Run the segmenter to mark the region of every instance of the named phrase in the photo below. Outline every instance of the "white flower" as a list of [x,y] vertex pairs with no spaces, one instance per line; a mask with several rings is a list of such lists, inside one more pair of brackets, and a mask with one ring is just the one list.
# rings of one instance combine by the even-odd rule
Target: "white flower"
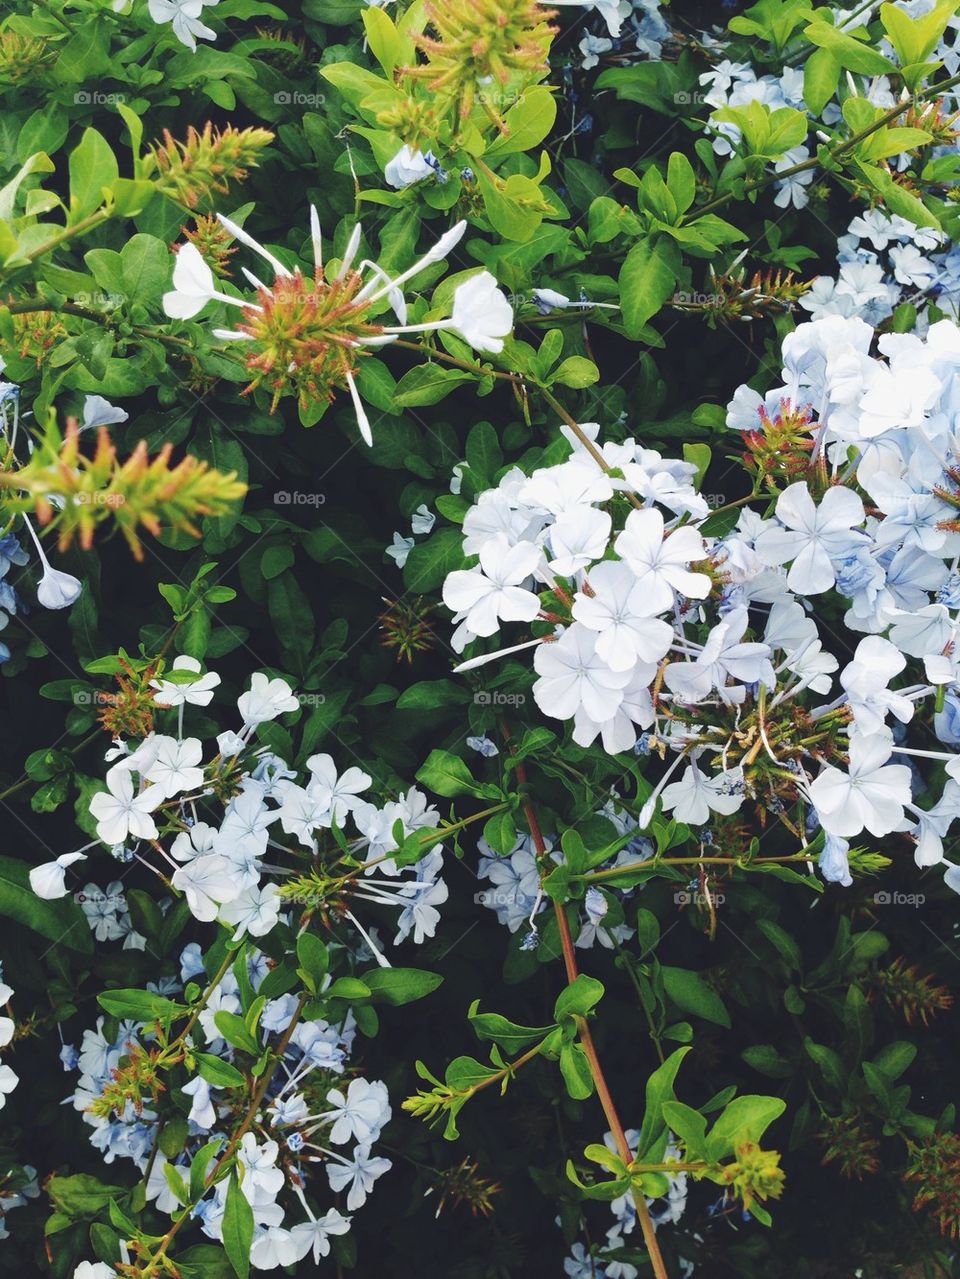
[[853,526],[864,522],[864,512],[862,500],[849,489],[839,486],[830,487],[817,507],[806,484],[802,481],[790,485],[778,498],[775,514],[783,527],[767,526],[756,540],[756,551],[763,563],[774,566],[793,561],[786,581],[791,590],[806,596],[826,592],[835,583],[835,562],[866,539],[864,534],[853,531]]
[[327,1163],[328,1180],[332,1189],[337,1193],[349,1187],[347,1199],[348,1210],[353,1211],[363,1206],[367,1196],[372,1190],[375,1181],[392,1167],[391,1161],[382,1157],[371,1157],[369,1144],[358,1144],[353,1151],[353,1160],[340,1163],[331,1161]]
[[411,551],[415,545],[415,539],[411,537],[405,537],[396,530],[393,535],[393,542],[391,546],[386,548],[386,555],[393,558],[399,570],[403,568]]
[[154,761],[144,774],[147,780],[153,782],[159,794],[165,798],[172,798],[180,793],[200,787],[203,782],[203,769],[198,766],[202,757],[202,742],[197,738],[187,738],[179,741],[170,736],[158,736],[155,740],[156,752]]
[[85,395],[80,431],[89,430],[104,425],[122,423],[128,420],[129,414],[120,407],[112,405],[104,397],[92,394]]
[[19,1082],[19,1077],[8,1065],[0,1065],[0,1110],[5,1104],[6,1094],[14,1090]]
[[303,1260],[311,1250],[315,1264],[319,1264],[320,1258],[330,1253],[329,1235],[342,1235],[348,1232],[350,1227],[350,1218],[344,1216],[335,1208],[330,1210],[322,1217],[295,1225],[290,1232],[297,1252],[297,1260]]
[[711,583],[707,575],[689,571],[688,564],[705,559],[706,550],[702,537],[691,526],[681,526],[664,539],[664,516],[655,508],[631,511],[615,543],[615,549],[630,567],[643,587],[648,601],[647,608],[650,615],[673,607],[675,591],[691,599],[704,599],[709,594]]
[[173,886],[184,893],[191,912],[199,921],[210,922],[215,918],[221,906],[234,900],[242,890],[242,882],[238,881],[236,867],[228,858],[217,853],[207,853],[194,858],[176,871],[171,880]]
[[[723,700],[729,703],[741,703],[746,693],[741,685],[760,683],[771,689],[775,686],[776,679],[770,659],[770,647],[767,643],[741,642],[750,620],[747,609],[733,609],[713,628],[695,662],[673,662],[665,668],[664,677],[668,687],[686,701],[693,702],[702,701],[715,687]],[[727,677],[742,683],[732,689],[725,688]]]
[[197,38],[211,40],[216,39],[216,33],[205,25],[200,19],[204,5],[215,5],[219,0],[149,0],[148,8],[151,18],[158,24],[172,22],[172,29],[178,40],[195,52]]
[[212,271],[194,244],[188,242],[178,249],[172,277],[174,289],[163,294],[162,303],[165,314],[172,318],[184,320],[194,318],[212,299],[238,306],[244,305],[240,300],[218,291]]
[[383,1125],[389,1121],[391,1113],[386,1086],[380,1080],[372,1082],[356,1077],[349,1084],[345,1095],[338,1089],[328,1091],[326,1100],[332,1109],[327,1117],[335,1117],[329,1135],[330,1141],[335,1144],[343,1144],[352,1140],[362,1143],[369,1143],[377,1140]]
[[569,719],[582,709],[590,719],[599,724],[605,723],[615,715],[623,699],[623,690],[630,680],[630,670],[614,671],[596,652],[597,636],[580,623],[573,623],[557,641],[542,643],[534,652],[534,666],[540,678],[534,683],[533,692],[537,704],[544,713],[554,718]]
[[279,1225],[270,1225],[269,1227],[256,1229],[250,1251],[250,1264],[257,1270],[273,1270],[281,1266],[286,1267],[291,1266],[302,1258],[292,1232]]
[[913,717],[914,707],[912,700],[887,689],[888,683],[906,667],[906,658],[893,644],[879,636],[871,635],[860,641],[852,661],[846,666],[840,677],[841,686],[846,690],[859,734],[868,735],[883,731],[887,714],[892,713],[899,721],[906,723]]
[[237,942],[247,933],[252,936],[264,936],[276,925],[282,903],[277,884],[270,883],[261,888],[253,887],[245,889],[241,894],[221,907],[219,917],[221,921],[237,928],[232,939]]
[[90,812],[97,820],[97,835],[106,844],[111,846],[123,843],[130,837],[137,839],[155,839],[159,833],[151,814],[166,797],[161,787],[151,786],[139,793],[135,794],[131,772],[121,764],[116,764],[107,772],[105,780],[108,790],[96,793],[90,801]]
[[187,672],[196,675],[196,679],[172,681],[162,678],[150,681],[150,686],[158,691],[154,694],[154,700],[158,705],[173,707],[185,705],[207,706],[213,698],[213,691],[221,682],[220,676],[214,672],[201,673],[201,663],[188,655],[180,655],[173,662],[172,670],[176,672]]
[[549,532],[551,550],[553,557],[549,562],[553,571],[564,576],[572,576],[603,556],[609,540],[611,529],[611,518],[609,514],[589,506],[577,506],[558,515]]
[[330,815],[323,825],[330,826],[330,817],[341,827],[344,823],[347,813],[356,808],[361,794],[368,789],[372,778],[357,766],[351,766],[339,777],[333,757],[328,754],[316,754],[307,759],[307,767],[312,775],[308,788],[310,795],[317,800]]
[[79,1263],[73,1273],[73,1279],[116,1279],[117,1273],[112,1267],[102,1262],[93,1263],[84,1261]]
[[496,279],[487,271],[481,271],[457,287],[454,292],[453,309],[449,326],[456,331],[478,352],[496,354],[503,350],[504,340],[512,331],[514,319],[510,303],[498,287]]
[[830,765],[809,786],[810,796],[825,832],[842,837],[855,836],[865,829],[877,837],[889,834],[899,826],[904,816],[903,805],[911,800],[911,774],[907,765],[887,765],[892,745],[886,735],[858,736],[851,738],[849,771],[845,773]]
[[82,582],[71,574],[55,569],[47,563],[37,588],[37,599],[42,606],[49,609],[60,609],[68,607],[77,599],[82,590]]
[[504,534],[499,534],[484,544],[479,555],[480,565],[470,570],[456,570],[447,576],[443,589],[443,601],[452,611],[464,614],[467,627],[476,636],[489,636],[497,632],[499,621],[532,621],[540,610],[539,596],[517,585],[532,574],[541,559],[541,549],[533,543],[521,542],[512,547]]
[[60,855],[56,860],[32,868],[28,875],[32,890],[39,897],[49,900],[65,897],[66,893],[65,873],[67,868],[75,862],[86,859],[86,855],[78,852]]
[[596,644],[596,654],[614,670],[631,670],[638,661],[657,663],[667,652],[673,639],[673,628],[669,623],[651,616],[647,591],[626,563],[606,561],[597,565],[589,574],[590,595],[579,591],[572,607],[572,616],[589,630],[599,632]]
[[742,768],[734,768],[709,777],[700,770],[696,761],[691,760],[688,769],[680,781],[667,785],[662,792],[662,804],[665,811],[673,810],[677,820],[694,825],[702,825],[708,822],[712,811],[728,815],[738,810],[744,800]]
[[252,675],[250,690],[241,695],[237,704],[245,726],[255,726],[274,719],[299,708],[299,703],[287,682],[279,678],[270,679],[265,673],[258,672]]
[[413,151],[406,143],[385,166],[384,175],[386,182],[395,189],[401,189],[426,178],[433,176],[434,171],[419,150]]
[[209,1083],[200,1076],[196,1076],[182,1087],[182,1091],[192,1098],[191,1108],[187,1119],[203,1131],[209,1131],[216,1122],[216,1112],[211,1097],[211,1091]]

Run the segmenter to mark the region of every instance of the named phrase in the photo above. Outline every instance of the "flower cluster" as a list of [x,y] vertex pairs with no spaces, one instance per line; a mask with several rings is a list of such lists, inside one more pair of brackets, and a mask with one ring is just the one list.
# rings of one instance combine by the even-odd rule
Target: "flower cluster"
[[[747,800],[781,816],[794,804],[798,837],[821,826],[827,841],[821,864],[828,878],[849,882],[847,841],[866,831],[879,838],[901,830],[913,840],[921,867],[943,861],[943,838],[958,812],[960,762],[951,749],[939,752],[902,745],[918,704],[928,704],[932,729],[947,748],[960,744],[960,675],[957,668],[960,475],[954,421],[960,388],[960,339],[949,321],[932,325],[927,336],[884,335],[872,356],[873,330],[861,320],[834,317],[801,326],[783,342],[783,383],[765,396],[741,386],[728,410],[728,421],[758,457],[758,441],[778,432],[778,472],[758,471],[757,484],[768,491],[766,517],[745,505],[729,533],[711,535],[719,520],[696,489],[694,463],[670,461],[632,441],[598,446],[581,430],[566,461],[525,475],[513,468],[478,498],[463,520],[464,552],[480,562],[447,575],[443,598],[459,624],[452,641],[456,650],[498,632],[505,621],[532,625],[536,637],[504,651],[534,647],[534,697],[544,715],[572,722],[574,741],[587,747],[599,736],[606,750],[674,753],[644,807],[643,828],[657,806],[694,827],[737,812]],[[948,777],[940,800],[929,810],[916,806],[909,756],[942,760]],[[865,634],[844,668],[823,642],[836,639],[837,629]],[[809,601],[829,594],[847,605],[826,613]],[[794,457],[783,450],[783,422],[793,422]],[[494,652],[461,663],[464,672],[501,655]],[[947,881],[957,887],[960,871],[947,867]],[[839,696],[830,697],[838,670]]]

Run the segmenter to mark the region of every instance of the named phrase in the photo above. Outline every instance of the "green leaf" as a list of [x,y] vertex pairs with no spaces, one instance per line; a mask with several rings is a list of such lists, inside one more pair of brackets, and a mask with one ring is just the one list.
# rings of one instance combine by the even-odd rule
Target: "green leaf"
[[54,1174],[46,1183],[45,1190],[56,1208],[73,1219],[95,1215],[107,1207],[112,1200],[122,1198],[128,1193],[125,1187],[101,1183],[96,1177],[86,1174],[63,1176]]
[[459,385],[472,379],[473,375],[465,371],[428,362],[414,367],[406,372],[398,383],[393,398],[394,405],[398,407],[407,407],[432,405],[443,399]]
[[667,185],[676,204],[678,213],[683,215],[693,203],[696,193],[696,181],[695,172],[688,158],[681,152],[672,152],[668,158]]
[[649,1078],[645,1090],[645,1105],[643,1121],[638,1140],[636,1155],[640,1160],[663,1134],[667,1125],[663,1112],[664,1102],[675,1100],[673,1085],[683,1059],[691,1049],[687,1047],[681,1047],[674,1051]]
[[393,1006],[398,1006],[413,1002],[425,997],[438,988],[444,980],[441,975],[430,971],[412,968],[377,968],[361,975],[361,980],[371,989],[373,1002],[381,1002]]
[[569,1095],[576,1100],[582,1100],[591,1096],[595,1088],[589,1061],[580,1043],[565,1043],[560,1051],[559,1064],[561,1073]]
[[506,112],[505,118],[506,132],[498,136],[485,152],[485,158],[489,160],[504,155],[531,150],[546,138],[553,127],[557,114],[557,106],[553,90],[543,85],[534,85],[526,89],[519,101]]
[[238,1279],[247,1279],[250,1267],[250,1252],[254,1231],[253,1211],[240,1186],[236,1169],[231,1174],[227,1192],[222,1227],[222,1238],[224,1249]]
[[462,534],[458,529],[441,529],[432,533],[427,540],[412,548],[403,569],[404,582],[409,592],[420,594],[432,591],[439,587],[449,573],[463,565]]
[[786,1103],[780,1098],[758,1095],[748,1095],[734,1099],[728,1104],[711,1129],[708,1140],[709,1159],[718,1160],[733,1152],[736,1146],[746,1141],[758,1143],[766,1129],[786,1110]]
[[807,58],[804,64],[804,100],[813,116],[819,117],[836,92],[842,70],[841,64],[828,48],[817,48]]
[[864,75],[885,75],[896,71],[896,65],[869,45],[835,28],[825,21],[817,20],[806,27],[804,33],[811,42],[833,54],[841,66]]
[[217,1029],[226,1041],[240,1049],[254,1056],[258,1056],[260,1052],[260,1045],[258,1041],[248,1028],[243,1018],[232,1012],[221,1010],[214,1013],[214,1021]]
[[665,1101],[662,1106],[663,1116],[668,1126],[683,1142],[686,1155],[692,1159],[704,1159],[705,1147],[706,1118],[689,1106],[678,1101]]
[[457,756],[445,750],[434,749],[416,774],[416,779],[436,794],[450,798],[463,794],[478,794],[479,788],[465,762]]
[[730,1016],[722,1000],[699,973],[676,967],[671,967],[663,965],[660,969],[666,991],[671,1000],[684,1012],[691,1013],[728,1028],[731,1026]]
[[565,1018],[577,1016],[584,1017],[593,1009],[603,996],[605,987],[599,980],[580,973],[575,980],[562,991],[555,1002],[554,1015],[557,1022],[561,1022]]
[[68,222],[72,225],[95,211],[104,203],[105,189],[109,189],[119,176],[117,161],[106,139],[96,129],[88,128],[84,131],[80,144],[71,152],[68,165],[70,189]]
[[104,992],[97,997],[99,1004],[110,1014],[120,1019],[130,1019],[147,1022],[157,1020],[163,1021],[189,1011],[186,1007],[152,992],[136,989],[121,989]]
[[636,338],[642,329],[672,295],[675,288],[680,262],[679,250],[676,244],[663,235],[653,235],[640,240],[629,251],[621,269],[619,277],[620,300],[625,327],[629,337]]
[[319,937],[309,932],[303,932],[297,939],[296,947],[298,961],[303,972],[306,976],[312,992],[316,993],[321,989],[323,981],[329,969],[329,956],[327,947]]
[[245,1081],[242,1073],[231,1064],[212,1054],[199,1052],[192,1054],[197,1062],[198,1074],[210,1084],[221,1087],[242,1087]]
[[520,1025],[497,1013],[481,1013],[476,1011],[480,1001],[474,1001],[467,1018],[479,1039],[494,1042],[511,1053],[515,1052],[538,1040],[542,1039],[554,1028],[550,1026],[542,1027],[532,1027]]
[[549,379],[550,384],[556,383],[577,389],[581,389],[594,384],[599,380],[600,375],[599,370],[593,361],[581,356],[571,356],[564,360],[552,374]]
[[87,920],[78,904],[70,897],[54,900],[46,900],[36,896],[29,884],[29,867],[22,861],[0,855],[0,914],[25,925],[54,943],[62,944],[74,951],[87,954],[94,950],[92,936]]
[[916,1046],[906,1041],[897,1041],[885,1046],[873,1059],[873,1066],[891,1080],[895,1080],[906,1071],[916,1058],[918,1050]]

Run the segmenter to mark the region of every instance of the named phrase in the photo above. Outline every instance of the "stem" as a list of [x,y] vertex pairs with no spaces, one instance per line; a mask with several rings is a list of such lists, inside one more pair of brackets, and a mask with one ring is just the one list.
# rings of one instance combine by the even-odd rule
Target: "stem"
[[[633,1162],[633,1156],[621,1121],[604,1075],[588,1023],[584,1017],[576,1017],[580,1042],[588,1062],[595,1087],[620,1156],[628,1166]],[[656,1236],[655,1230],[645,1198],[636,1188],[632,1186],[632,1195],[646,1246],[656,1279],[669,1279]],[[564,908],[561,903],[553,901],[554,911],[559,930],[567,980],[571,985],[579,975],[574,945]],[[522,802],[525,816],[536,848],[538,861],[545,857],[547,850],[540,825],[531,800],[525,795]],[[517,781],[524,786],[528,785],[524,762],[516,765]],[[504,722],[502,728],[505,741],[510,743],[509,727]]]
[[727,866],[733,868],[742,868],[746,865],[769,864],[809,860],[809,851],[788,855],[757,858],[746,864],[734,858],[717,856],[681,857],[665,857],[630,863],[617,867],[571,876],[571,879],[585,881],[590,883],[611,879],[645,868],[649,869],[661,865],[690,865],[713,864]]
[[[282,1058],[309,998],[305,992],[300,998],[291,1020],[278,1044],[271,1062],[264,1072],[241,1122],[233,1134],[226,1148],[216,1161],[206,1177],[200,1199],[204,1196],[217,1179],[222,1168],[234,1155],[244,1136],[253,1124],[276,1068]],[[145,1279],[159,1271],[164,1264],[169,1247],[184,1224],[191,1220],[190,1208],[196,1206],[192,1203],[173,1224],[160,1241],[158,1251],[149,1258],[140,1274]]]

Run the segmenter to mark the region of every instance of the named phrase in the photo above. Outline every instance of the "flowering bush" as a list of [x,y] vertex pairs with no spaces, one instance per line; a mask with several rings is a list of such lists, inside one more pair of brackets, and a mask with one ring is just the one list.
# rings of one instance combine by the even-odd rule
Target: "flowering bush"
[[246,1279],[253,1272],[423,1276],[564,1275],[577,1279],[957,1274],[960,1153],[955,1090],[960,784],[960,2],[527,0],[12,0],[0,22],[0,795],[6,835],[0,853],[0,1271],[82,1279]]

